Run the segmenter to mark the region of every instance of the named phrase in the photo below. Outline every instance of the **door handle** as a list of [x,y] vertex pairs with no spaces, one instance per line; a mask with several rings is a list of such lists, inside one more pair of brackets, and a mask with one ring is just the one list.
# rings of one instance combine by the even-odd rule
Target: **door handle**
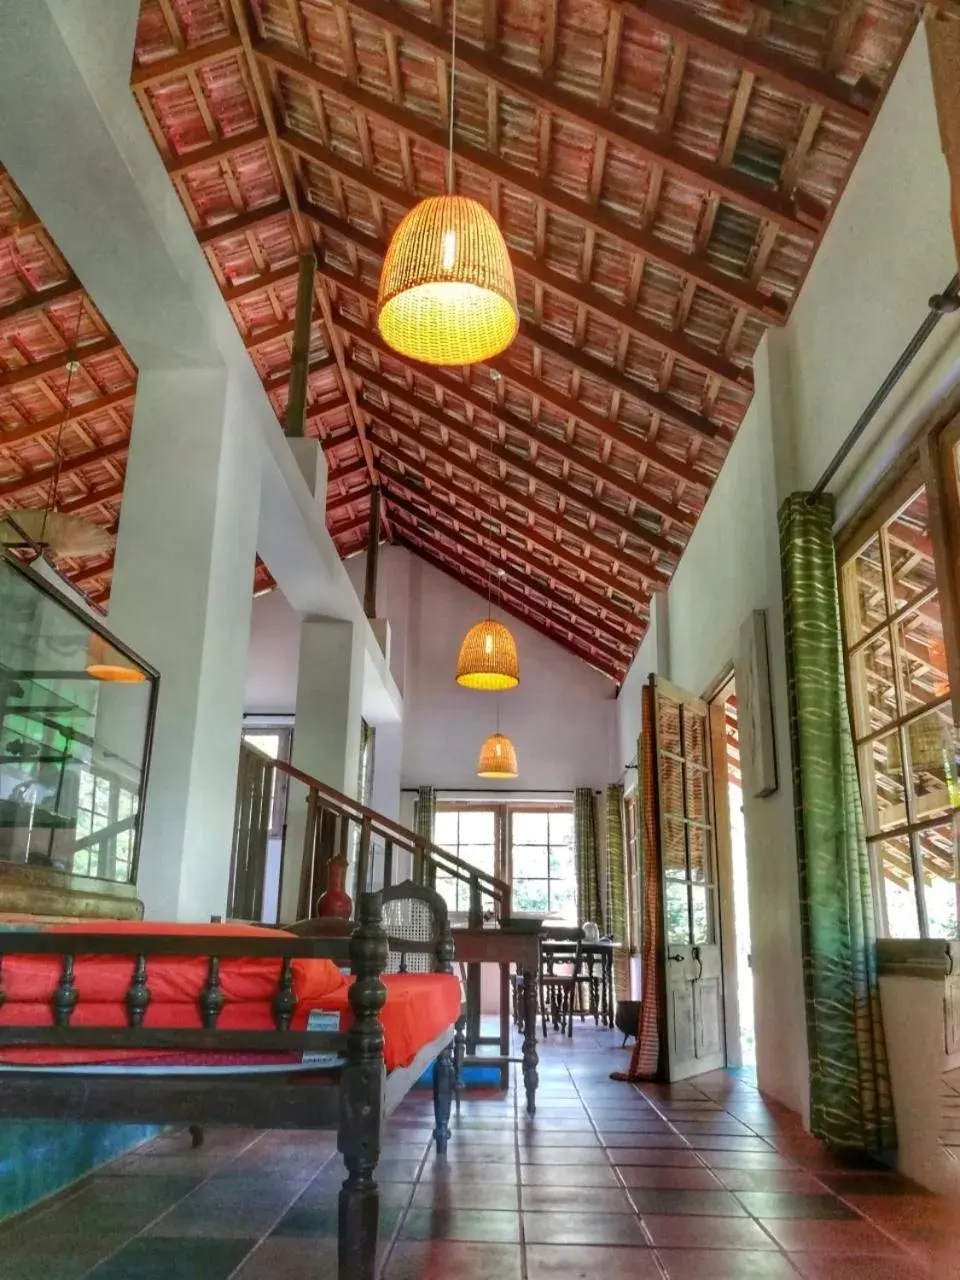
[[676,954],[668,954],[667,959],[673,962],[683,962],[686,958],[681,952]]
[[696,977],[693,981],[698,982],[701,980],[703,973],[703,964],[700,949],[698,946],[693,948],[692,955],[693,958],[697,964],[698,968]]

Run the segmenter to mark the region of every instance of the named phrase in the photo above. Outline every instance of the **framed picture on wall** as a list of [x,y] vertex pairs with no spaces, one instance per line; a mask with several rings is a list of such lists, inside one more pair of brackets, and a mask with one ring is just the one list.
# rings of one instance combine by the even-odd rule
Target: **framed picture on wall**
[[736,665],[736,683],[738,702],[744,790],[756,797],[768,796],[777,790],[778,782],[767,642],[766,615],[765,610],[754,610],[743,623],[740,633],[739,660]]

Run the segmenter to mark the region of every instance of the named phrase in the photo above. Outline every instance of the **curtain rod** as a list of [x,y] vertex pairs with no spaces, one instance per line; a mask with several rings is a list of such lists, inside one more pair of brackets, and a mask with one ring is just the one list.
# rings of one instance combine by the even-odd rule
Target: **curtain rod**
[[808,505],[814,505],[900,380],[944,315],[960,311],[960,276],[955,274],[943,292],[932,296],[928,302],[928,313],[913,337],[893,366],[841,445],[807,498]]
[[[496,794],[519,795],[527,794],[536,795],[558,795],[571,796],[577,788],[552,789],[544,788],[529,788],[525,789],[511,788],[479,788],[475,789],[458,787],[436,787],[436,791],[441,794],[450,793],[461,795],[474,795],[480,797]],[[403,787],[400,794],[418,794],[419,787]]]

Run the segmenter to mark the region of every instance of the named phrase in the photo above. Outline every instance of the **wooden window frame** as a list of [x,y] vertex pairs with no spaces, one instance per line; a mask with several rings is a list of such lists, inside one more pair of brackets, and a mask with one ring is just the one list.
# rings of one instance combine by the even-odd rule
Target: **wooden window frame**
[[[879,484],[862,509],[837,536],[836,551],[845,678],[865,817],[874,796],[867,797],[862,754],[879,737],[895,733],[900,750],[906,823],[868,835],[878,934],[889,937],[883,872],[877,861],[883,842],[908,837],[918,924],[922,937],[930,936],[922,867],[914,834],[950,821],[951,811],[956,834],[960,812],[955,808],[924,819],[912,813],[912,769],[909,747],[909,725],[936,710],[950,707],[955,727],[960,725],[960,455],[960,412],[930,424],[900,458],[892,474]],[[939,605],[950,693],[910,711],[904,711],[903,675],[895,649],[890,652],[898,713],[882,728],[857,736],[858,718],[866,724],[853,674],[853,658],[879,637],[889,633],[892,641],[895,625],[935,596]],[[878,625],[852,639],[849,633],[848,598],[844,571],[882,529],[922,488],[926,492],[934,574],[933,585],[884,617]],[[881,557],[887,597],[891,590],[889,562],[885,552]]]

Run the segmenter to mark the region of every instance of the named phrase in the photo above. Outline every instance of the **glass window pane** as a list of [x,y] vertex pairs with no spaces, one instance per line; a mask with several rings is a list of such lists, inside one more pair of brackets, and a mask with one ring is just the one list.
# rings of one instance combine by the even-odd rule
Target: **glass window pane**
[[928,935],[933,938],[955,938],[958,934],[956,864],[956,825],[952,820],[917,834],[918,848],[923,875],[925,902],[928,920]]
[[690,878],[694,881],[705,883],[711,880],[710,869],[711,865],[710,850],[710,832],[709,828],[690,825],[687,830],[687,836],[689,851]]
[[660,805],[663,813],[683,818],[683,767],[681,763],[668,757],[661,756],[660,763]]
[[938,597],[934,595],[924,602],[920,608],[907,614],[895,627],[895,631],[904,701],[904,714],[908,714],[920,707],[938,701],[950,692],[946,669],[946,659],[942,624]]
[[[457,910],[457,889],[458,881],[453,877],[438,873],[436,877],[436,890],[446,901],[449,911],[453,912]],[[464,909],[466,905],[465,900]]]
[[566,922],[577,923],[576,889],[575,880],[567,880],[559,883],[555,881],[551,881],[550,904],[550,913]]
[[435,815],[434,840],[438,845],[451,851],[455,850],[458,837],[458,821],[459,815],[456,811],[444,810],[438,810]]
[[691,942],[688,900],[688,890],[686,882],[667,881],[665,888],[666,922],[667,942],[671,944],[687,945]]
[[494,851],[492,846],[472,845],[461,845],[458,854],[461,860],[491,875],[493,875]]
[[909,748],[911,786],[915,801],[915,821],[921,821],[950,807],[949,783],[953,782],[954,756],[954,730],[950,705],[945,704],[911,722],[905,729]]
[[855,736],[859,739],[882,727],[898,716],[895,692],[893,660],[888,632],[884,630],[854,654],[851,661],[851,678],[853,689]]
[[677,879],[687,879],[686,847],[684,823],[674,818],[662,818],[662,851],[664,875],[668,878]]
[[713,942],[712,913],[710,909],[709,895],[711,891],[702,886],[691,886],[692,916],[693,921],[692,940],[693,944],[708,944]]
[[527,912],[547,915],[549,911],[548,885],[546,880],[532,879],[515,879],[513,887],[513,904],[516,911]]
[[266,733],[248,732],[243,735],[244,741],[252,747],[273,759],[278,759],[280,750],[280,733]]
[[689,763],[686,767],[686,798],[687,806],[686,815],[689,820],[700,822],[707,822],[707,772]]
[[899,730],[893,730],[861,748],[861,759],[865,768],[864,807],[868,834],[874,834],[883,830],[903,826],[906,822],[905,792]]
[[871,631],[881,623],[887,615],[880,548],[879,534],[872,538],[863,551],[845,566],[843,574],[847,635],[851,643]]
[[546,878],[548,874],[548,848],[529,845],[515,848],[513,855],[513,864],[514,876]]
[[883,889],[887,918],[887,934],[895,938],[916,938],[921,936],[910,848],[909,837],[903,836],[881,842],[876,848],[876,863]]
[[549,816],[549,838],[551,846],[564,845],[573,845],[573,820],[572,813],[568,812],[552,812]]
[[546,844],[548,840],[550,814],[546,812],[533,812],[515,811],[511,817],[511,832],[513,844]]
[[894,599],[892,613],[935,585],[935,574],[926,489],[922,488],[886,527],[886,538],[889,556]]
[[462,843],[478,845],[484,844],[493,845],[494,841],[494,832],[495,816],[493,810],[485,810],[465,809],[460,812],[459,819],[459,837]]
[[574,851],[568,846],[563,846],[559,848],[552,846],[550,851],[549,866],[551,879],[560,880],[571,878],[575,880],[575,858]]

